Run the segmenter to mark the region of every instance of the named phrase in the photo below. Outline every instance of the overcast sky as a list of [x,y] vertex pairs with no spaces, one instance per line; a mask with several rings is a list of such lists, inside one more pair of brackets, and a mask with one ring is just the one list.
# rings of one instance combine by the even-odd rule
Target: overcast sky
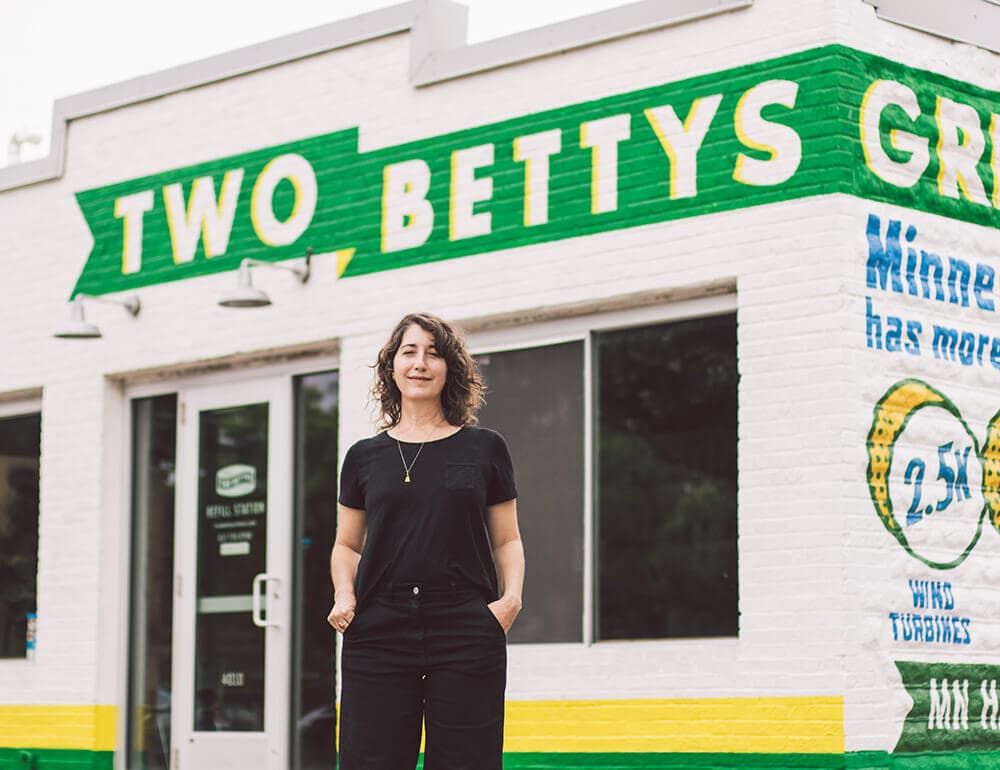
[[[399,0],[167,0],[159,4],[140,0],[0,0],[0,167],[7,163],[8,144],[12,133],[27,130],[42,135],[41,145],[23,144],[20,159],[28,160],[48,154],[53,103],[55,99],[395,4]],[[625,4],[630,0],[461,0],[470,7],[469,30],[470,43],[488,39]]]

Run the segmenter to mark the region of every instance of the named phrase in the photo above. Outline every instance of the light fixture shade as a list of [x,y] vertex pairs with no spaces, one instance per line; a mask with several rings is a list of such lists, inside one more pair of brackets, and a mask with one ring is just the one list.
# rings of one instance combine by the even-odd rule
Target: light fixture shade
[[238,272],[238,285],[234,290],[224,295],[218,302],[219,306],[235,308],[248,308],[268,306],[272,304],[270,299],[266,293],[253,287],[250,270],[250,266],[245,260],[240,266]]
[[55,331],[53,336],[58,338],[81,339],[103,337],[98,327],[85,321],[82,298],[78,296],[73,301],[71,305],[71,320]]
[[222,307],[243,308],[261,307],[271,305],[271,301],[266,293],[251,286],[247,287],[238,287],[225,295],[217,302]]
[[98,327],[85,321],[75,321],[71,320],[56,331],[53,336],[60,338],[82,339],[89,338],[101,338],[102,335]]

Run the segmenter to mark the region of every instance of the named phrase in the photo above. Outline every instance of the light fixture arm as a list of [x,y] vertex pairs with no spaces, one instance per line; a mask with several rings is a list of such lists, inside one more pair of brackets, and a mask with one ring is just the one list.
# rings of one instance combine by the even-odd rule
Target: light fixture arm
[[98,327],[86,321],[84,307],[84,299],[121,306],[133,317],[137,316],[141,308],[141,304],[138,296],[133,294],[118,298],[111,298],[80,293],[74,296],[70,302],[70,309],[71,317],[70,321],[53,332],[53,336],[60,338],[75,339],[100,338],[102,335]]
[[306,283],[310,277],[312,249],[311,247],[306,249],[306,254],[302,263],[296,264],[286,264],[261,260],[250,258],[244,258],[240,264],[240,270],[261,266],[281,269],[291,272],[298,278],[301,283]]
[[117,299],[110,297],[100,297],[94,294],[78,294],[72,299],[75,304],[82,306],[85,299],[91,299],[97,302],[102,302],[108,305],[119,305],[124,308],[127,313],[133,317],[137,316],[142,308],[142,304],[139,300],[139,295],[133,294]]
[[108,304],[115,304],[121,306],[134,317],[137,316],[141,308],[141,303],[138,295],[129,295],[122,298],[111,298],[100,296],[81,293],[75,296],[73,300],[75,305],[82,307],[82,299],[92,300]]

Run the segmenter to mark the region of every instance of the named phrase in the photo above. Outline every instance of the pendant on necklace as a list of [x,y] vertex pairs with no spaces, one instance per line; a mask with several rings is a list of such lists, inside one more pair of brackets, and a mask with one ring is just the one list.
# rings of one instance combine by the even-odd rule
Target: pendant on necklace
[[407,472],[404,478],[404,482],[407,483],[411,483],[409,472]]

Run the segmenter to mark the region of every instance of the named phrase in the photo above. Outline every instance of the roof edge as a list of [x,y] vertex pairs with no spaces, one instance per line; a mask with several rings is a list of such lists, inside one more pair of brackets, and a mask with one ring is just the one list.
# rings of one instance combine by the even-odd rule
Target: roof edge
[[426,6],[449,6],[464,10],[464,6],[445,0],[414,0],[401,4],[283,36],[209,57],[58,99],[54,102],[50,149],[48,157],[0,168],[0,192],[58,178],[64,174],[68,125],[73,120],[156,98],[393,34],[418,30],[417,19]]
[[1000,5],[986,0],[952,0],[948,3],[942,3],[937,0],[862,0],[867,4],[874,7],[878,18],[958,42],[970,44],[1000,54]]
[[667,4],[660,0],[643,0],[633,3],[475,44],[433,50],[422,60],[414,60],[411,79],[415,86],[424,86],[576,49],[751,6],[754,0],[676,0]]

